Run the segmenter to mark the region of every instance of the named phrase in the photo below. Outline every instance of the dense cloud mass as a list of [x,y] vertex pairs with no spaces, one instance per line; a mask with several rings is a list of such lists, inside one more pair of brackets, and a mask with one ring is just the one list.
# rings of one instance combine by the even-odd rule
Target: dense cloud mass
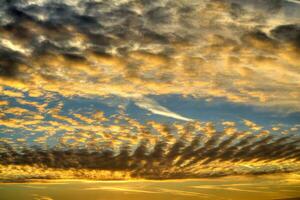
[[179,94],[200,97],[223,97],[230,101],[299,111],[300,90],[299,59],[299,12],[300,4],[295,1],[273,0],[242,1],[236,0],[212,1],[207,0],[203,1],[166,0],[154,1],[133,0],[99,1],[73,1],[45,0],[35,1],[15,0],[1,2],[0,18],[0,62],[1,86],[13,86],[17,89],[43,95],[47,92],[58,92],[64,95],[117,95],[125,97],[139,97],[145,95]]
[[[150,96],[163,97],[173,95],[203,99],[208,102],[220,99],[233,104],[267,109],[285,115],[299,116],[300,106],[300,2],[295,0],[91,0],[2,0],[0,6],[0,179],[47,178],[136,178],[162,179],[173,178],[191,178],[241,174],[256,174],[299,171],[300,151],[299,124],[290,121],[289,125],[275,122],[275,117],[270,116],[272,124],[266,127],[241,117],[242,125],[234,121],[224,120],[219,122],[201,121],[174,111],[159,104]],[[143,109],[152,114],[174,119],[171,123],[140,119],[125,112],[132,101],[138,114]],[[114,104],[118,112],[93,108],[81,113],[80,109],[92,104],[87,99],[104,102],[108,107]],[[65,103],[81,97],[78,110],[73,107],[67,111],[62,108],[70,106]],[[120,100],[107,100],[112,97]]]

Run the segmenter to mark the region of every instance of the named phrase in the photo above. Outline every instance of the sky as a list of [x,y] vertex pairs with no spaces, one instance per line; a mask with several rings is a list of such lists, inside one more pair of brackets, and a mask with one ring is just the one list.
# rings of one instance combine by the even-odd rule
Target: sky
[[2,199],[47,200],[79,200],[81,199],[92,200],[96,199],[101,200],[109,199],[116,200],[121,199],[128,200],[132,199],[153,200],[175,199],[178,200],[208,200],[212,199],[229,200],[237,200],[241,199],[246,200],[258,199],[271,200],[300,200],[296,198],[299,193],[299,175],[282,174],[280,175],[266,175],[259,177],[246,177],[242,176],[226,177],[215,179],[187,180],[169,180],[165,181],[143,180],[119,181],[102,181],[80,180],[41,180],[38,182],[16,183],[6,184],[0,184],[0,190],[2,195]]
[[0,7],[0,182],[17,182],[35,179],[74,179],[111,180],[152,179],[156,180],[206,178],[240,175],[258,176],[264,174],[300,173],[300,1],[296,0],[112,0],[2,0]]

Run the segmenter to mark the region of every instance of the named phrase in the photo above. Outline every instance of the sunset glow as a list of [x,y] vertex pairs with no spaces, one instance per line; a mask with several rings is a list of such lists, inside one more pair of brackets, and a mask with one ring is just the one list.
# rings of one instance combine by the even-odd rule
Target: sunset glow
[[[46,200],[85,199],[75,193],[81,191],[90,199],[227,199],[286,199],[295,200],[300,198],[300,134],[300,0],[292,0],[10,0],[2,0],[0,4],[0,200],[23,199]],[[15,195],[12,191],[19,191],[25,198]],[[42,192],[36,191],[38,187],[44,188]],[[72,197],[71,186],[75,192]]]

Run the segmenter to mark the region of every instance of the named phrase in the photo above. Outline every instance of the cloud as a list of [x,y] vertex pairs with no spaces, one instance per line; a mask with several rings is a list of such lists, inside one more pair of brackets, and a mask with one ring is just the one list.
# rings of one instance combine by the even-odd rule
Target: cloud
[[278,26],[271,31],[272,35],[276,38],[283,41],[288,42],[292,42],[292,45],[293,43],[295,47],[300,48],[300,24],[286,24],[288,25],[284,25]]
[[132,188],[124,187],[107,187],[103,186],[105,187],[101,187],[87,188],[83,189],[86,190],[102,190],[115,191],[119,192],[117,191],[126,192],[137,193],[141,193],[152,194],[159,193],[159,192],[144,190]]
[[155,114],[156,114],[168,117],[185,121],[193,121],[193,119],[187,118],[180,115],[171,111],[168,109],[160,105],[155,101],[152,99],[146,97],[142,97],[135,100],[135,104],[141,108],[145,109]]
[[[170,110],[149,97],[153,95],[172,95],[191,96],[195,98],[221,98],[233,103],[260,106],[287,113],[300,111],[299,30],[299,5],[270,0],[190,1],[93,1],[26,1],[17,0],[0,2],[0,81],[1,105],[0,124],[4,137],[0,138],[2,171],[8,171],[5,177],[41,178],[81,177],[110,179],[143,178],[155,179],[205,177],[239,174],[258,174],[295,171],[299,170],[299,140],[297,127],[280,128],[282,135],[244,118],[245,131],[235,122],[223,122],[223,126],[212,122],[202,123]],[[63,100],[75,96],[86,98],[107,98],[115,96],[132,100],[137,106],[154,114],[172,118],[179,121],[168,124],[149,122],[142,123],[127,116],[124,111],[108,117],[106,113],[94,108],[88,112],[66,111]],[[99,174],[88,171],[98,169]],[[73,168],[68,172],[59,172]],[[12,166],[13,170],[6,170]]]
[[47,196],[43,196],[36,194],[32,195],[34,196],[34,200],[53,200],[53,198]]
[[210,196],[207,194],[198,192],[186,191],[174,189],[169,189],[164,188],[160,189],[160,191],[166,193],[170,193],[178,195],[189,196],[195,196],[199,197],[200,196]]
[[[65,96],[79,95],[84,96],[139,95],[143,96],[172,94],[189,95],[200,98],[205,97],[221,97],[233,102],[274,108],[288,112],[300,110],[299,78],[298,33],[299,15],[297,11],[298,3],[293,7],[280,1],[242,1],[238,0],[226,1],[165,1],[158,3],[135,1],[124,1],[117,3],[89,1],[58,2],[50,0],[33,2],[16,1],[9,3],[2,2],[1,9],[0,32],[2,36],[0,43],[0,76],[4,77],[0,84],[4,87],[8,86],[28,91],[35,95],[58,93]],[[153,111],[186,120],[190,120],[161,108]]]
[[[202,123],[195,121],[191,121],[183,123],[163,124],[156,122],[150,122],[143,124],[122,114],[110,118],[111,123],[104,123],[92,113],[83,118],[75,113],[71,116],[59,114],[60,106],[56,106],[58,111],[53,111],[51,121],[42,118],[28,123],[17,115],[16,119],[0,120],[0,124],[7,127],[6,131],[21,130],[11,138],[3,138],[0,143],[1,168],[8,173],[0,175],[2,180],[27,179],[36,177],[41,178],[77,178],[100,179],[126,179],[130,178],[159,179],[194,178],[242,174],[262,174],[299,171],[299,138],[293,131],[286,134],[274,134],[266,131],[264,127],[260,130],[253,130],[251,125],[248,130],[241,130],[236,126],[236,131],[228,133],[226,123],[222,130],[216,130],[216,125],[212,123]],[[74,122],[73,116],[79,117],[84,120]],[[32,134],[23,135],[24,129]],[[21,115],[28,115],[22,111]],[[230,123],[231,127],[235,125]]]
[[274,193],[270,191],[264,191],[258,188],[255,190],[252,188],[256,186],[255,185],[251,185],[252,189],[243,188],[244,185],[242,184],[236,184],[238,185],[233,184],[231,187],[231,185],[225,186],[226,185],[214,186],[209,185],[197,186],[192,186],[190,187],[197,188],[207,190],[207,189],[218,190],[225,190],[241,192],[260,193]]
[[299,4],[300,4],[300,1],[296,0],[285,0],[288,2]]

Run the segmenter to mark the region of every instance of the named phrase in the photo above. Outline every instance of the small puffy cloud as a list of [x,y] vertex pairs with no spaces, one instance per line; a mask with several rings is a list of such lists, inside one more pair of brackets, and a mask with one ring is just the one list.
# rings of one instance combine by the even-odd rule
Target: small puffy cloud
[[[261,127],[252,121],[244,119],[243,123],[249,128],[240,128],[238,123],[227,121],[221,123],[192,121],[184,122],[176,122],[168,124],[152,121],[145,123],[140,122],[122,113],[108,117],[98,110],[94,110],[87,112],[77,112],[73,110],[65,110],[65,105],[60,102],[52,106],[51,112],[46,109],[43,114],[34,106],[39,104],[28,100],[20,104],[27,107],[6,107],[4,112],[11,117],[1,117],[0,122],[0,127],[5,127],[0,143],[1,171],[5,171],[0,178],[14,180],[19,178],[28,180],[32,177],[47,178],[78,178],[101,179],[117,179],[140,178],[154,179],[203,177],[239,174],[250,174],[295,171],[299,170],[298,148],[300,140],[296,133],[298,126],[281,127],[282,134],[274,134],[267,127]],[[119,174],[115,174],[117,170]]]

